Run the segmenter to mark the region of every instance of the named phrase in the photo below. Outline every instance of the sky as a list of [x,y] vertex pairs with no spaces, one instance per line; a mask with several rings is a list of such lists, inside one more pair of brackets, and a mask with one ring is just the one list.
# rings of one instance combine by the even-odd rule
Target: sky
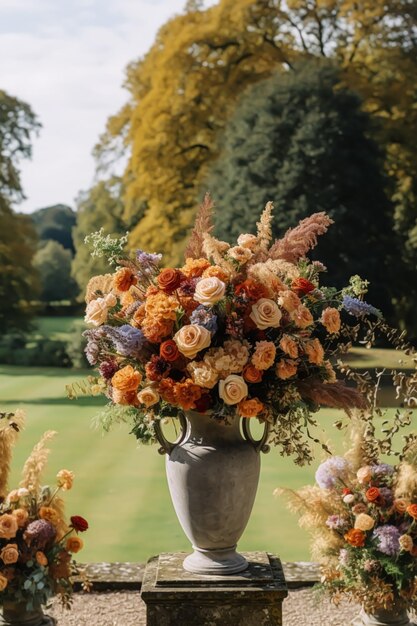
[[0,88],[30,104],[42,125],[39,136],[33,140],[33,160],[21,162],[22,182],[27,199],[15,208],[20,211],[29,212],[45,206],[62,203],[72,206],[79,191],[88,188],[94,180],[94,161],[91,152],[104,128],[108,116],[116,112],[126,102],[128,94],[122,87],[125,66],[131,61],[143,55],[151,45],[158,29],[168,18],[182,10],[186,0],[0,0]]

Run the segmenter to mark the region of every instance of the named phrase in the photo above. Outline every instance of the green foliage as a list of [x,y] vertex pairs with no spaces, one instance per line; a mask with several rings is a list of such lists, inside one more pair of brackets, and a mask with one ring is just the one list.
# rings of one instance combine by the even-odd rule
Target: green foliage
[[399,248],[393,230],[392,206],[385,194],[386,179],[383,174],[381,155],[376,145],[369,137],[372,126],[369,116],[361,110],[361,101],[358,95],[340,85],[340,73],[332,64],[312,62],[298,66],[296,71],[278,74],[258,84],[242,97],[226,130],[221,156],[212,169],[207,184],[218,201],[217,233],[221,239],[233,240],[242,232],[254,232],[258,207],[273,199],[276,209],[273,230],[277,238],[300,220],[315,212],[324,211],[336,222],[321,241],[319,252],[313,251],[312,258],[319,258],[328,268],[326,282],[341,287],[352,273],[364,274],[371,282],[371,300],[388,312],[390,308],[389,288],[395,291],[392,260]]
[[74,368],[84,368],[89,366],[86,356],[84,351],[87,343],[86,338],[82,335],[86,328],[85,324],[82,320],[77,320],[72,325],[66,347],[67,352]]
[[71,275],[71,267],[72,255],[70,250],[66,249],[59,243],[53,240],[48,240],[36,253],[33,260],[33,264],[39,274],[41,283],[41,293],[40,297],[43,302],[50,302],[64,300],[70,300],[74,298],[78,290],[75,282]]
[[3,335],[0,341],[0,363],[4,364],[26,366],[32,366],[71,367],[71,362],[66,347],[66,342],[55,339],[49,339],[41,337],[35,338],[30,337],[26,338],[19,334],[11,334]]
[[85,237],[102,228],[104,232],[114,235],[125,235],[126,227],[122,217],[123,211],[123,204],[121,200],[122,188],[120,179],[114,177],[106,181],[100,181],[86,193],[81,194],[77,204],[77,224],[73,231],[73,235],[76,252],[72,267],[72,274],[83,293],[89,279],[96,274],[106,273],[109,269],[108,263],[104,259],[97,256],[92,257],[90,249],[85,243]]
[[76,213],[68,206],[59,204],[37,210],[30,215],[33,222],[40,241],[54,240],[59,243],[65,248],[75,252],[72,236],[72,230],[76,223]]

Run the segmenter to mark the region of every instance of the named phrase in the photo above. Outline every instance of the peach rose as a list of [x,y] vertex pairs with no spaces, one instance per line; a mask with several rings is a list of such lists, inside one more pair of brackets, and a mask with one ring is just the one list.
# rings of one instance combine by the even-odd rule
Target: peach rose
[[152,406],[159,402],[160,397],[158,392],[154,389],[149,386],[142,389],[137,395],[139,402],[147,407]]
[[364,513],[360,513],[356,518],[354,527],[363,531],[368,531],[372,529],[374,527],[375,523],[374,519],[370,516]]
[[219,396],[226,404],[231,405],[237,404],[247,396],[248,392],[247,384],[241,376],[235,374],[231,374],[225,379],[219,381]]
[[13,515],[9,514],[3,514],[0,518],[0,539],[10,539],[15,537],[18,529],[18,524],[16,519]]
[[301,305],[301,301],[299,297],[294,292],[288,289],[280,292],[278,301],[280,306],[284,309],[289,313],[292,313],[298,309]]
[[407,507],[406,511],[409,515],[415,519],[417,519],[417,504],[411,504]]
[[48,560],[45,554],[41,551],[37,551],[35,555],[35,558],[38,564],[45,567],[48,565]]
[[361,484],[368,483],[371,481],[372,475],[372,470],[370,466],[366,466],[359,468],[356,474],[358,482]]
[[264,407],[263,403],[259,399],[255,397],[256,398],[246,399],[241,401],[238,405],[238,411],[241,416],[245,418],[250,418],[255,417],[263,411]]
[[19,501],[19,499],[18,490],[13,490],[8,494],[7,499],[9,503],[15,503]]
[[237,240],[237,243],[239,247],[247,248],[252,251],[255,249],[258,243],[258,239],[255,235],[251,234],[240,234]]
[[99,326],[103,324],[107,321],[108,311],[108,306],[106,300],[103,298],[97,298],[97,299],[90,301],[86,308],[86,312],[84,320],[87,324],[91,324],[94,326]]
[[13,511],[12,514],[16,519],[19,528],[20,528],[24,527],[28,519],[29,514],[27,510],[22,508],[18,508]]
[[273,342],[266,341],[260,341],[256,343],[256,348],[251,360],[253,364],[257,369],[261,370],[265,370],[269,368],[273,365],[275,359],[276,353],[276,348]]
[[338,310],[334,308],[328,307],[323,310],[321,317],[321,322],[326,329],[329,334],[333,334],[338,332],[340,330],[341,324],[340,314]]
[[0,575],[0,592],[4,591],[6,588],[8,584],[8,579],[4,576],[1,573]]
[[194,300],[206,306],[212,306],[224,297],[226,286],[224,282],[215,277],[211,277],[209,278],[203,278],[197,283],[194,295]]
[[401,550],[408,552],[412,552],[414,545],[413,540],[411,536],[407,534],[405,534],[401,536],[400,535],[399,542]]
[[121,391],[117,389],[112,389],[112,399],[114,403],[125,406],[132,405],[137,405],[137,397],[136,390],[125,392]]
[[40,507],[39,512],[39,516],[40,518],[45,520],[52,524],[54,526],[55,526],[59,525],[60,521],[61,521],[57,511],[51,507]]
[[111,383],[114,388],[124,393],[134,391],[136,391],[140,384],[142,380],[142,374],[138,371],[134,369],[131,365],[127,365],[114,374],[111,380]]
[[290,378],[296,374],[297,370],[297,362],[290,359],[281,359],[276,366],[276,373],[277,377],[283,380]]
[[7,544],[0,552],[0,558],[5,565],[10,565],[16,563],[18,560],[19,554],[17,544]]
[[74,478],[74,473],[71,471],[65,469],[58,471],[57,478],[57,485],[65,491],[71,489],[73,484]]
[[395,511],[401,514],[405,513],[410,503],[407,501],[403,499],[396,499],[393,504],[394,504]]
[[319,365],[323,363],[324,355],[324,350],[318,338],[313,339],[304,344],[304,351],[307,356],[309,362],[313,364]]
[[292,338],[287,335],[283,335],[282,339],[280,341],[279,346],[283,352],[289,355],[292,359],[296,359],[298,356],[298,346],[296,342]]
[[362,530],[358,529],[350,529],[344,536],[344,538],[348,543],[354,547],[363,547],[365,543],[366,536]]
[[237,246],[231,247],[228,251],[228,256],[229,256],[240,264],[243,264],[247,262],[252,258],[253,254],[249,248],[237,245]]
[[304,329],[313,324],[314,320],[313,316],[309,309],[303,305],[301,305],[295,310],[291,314],[291,318],[296,326],[301,329]]
[[249,365],[246,365],[243,371],[243,376],[246,381],[253,384],[258,383],[262,380],[263,373],[257,368],[253,365],[251,364],[247,364]]
[[191,324],[182,327],[174,336],[173,338],[176,343],[179,350],[183,355],[191,359],[193,359],[198,353],[200,351],[210,346],[211,340],[211,332],[202,326],[195,324]]
[[66,543],[66,550],[71,553],[77,553],[82,549],[84,544],[83,543],[82,539],[77,536],[71,536],[67,538]]
[[249,316],[254,322],[257,327],[262,330],[269,328],[275,328],[279,326],[282,315],[278,305],[273,300],[266,298],[262,298],[252,305],[252,310]]

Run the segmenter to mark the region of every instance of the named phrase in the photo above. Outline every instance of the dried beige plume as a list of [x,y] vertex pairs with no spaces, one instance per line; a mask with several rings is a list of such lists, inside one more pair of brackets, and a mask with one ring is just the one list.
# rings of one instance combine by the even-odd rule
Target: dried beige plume
[[98,275],[91,278],[88,283],[86,289],[85,300],[87,304],[91,301],[97,299],[97,298],[110,293],[113,287],[113,274],[106,274],[104,275]]
[[400,468],[397,475],[395,491],[394,492],[396,498],[404,498],[413,501],[417,500],[417,471],[415,466],[407,461],[403,461],[400,465]]
[[268,250],[272,237],[272,226],[271,228],[272,218],[273,204],[270,200],[266,205],[261,215],[259,222],[257,222],[257,229],[258,249],[260,251],[256,254],[257,260],[262,260],[268,257]]
[[269,254],[270,258],[275,259],[283,259],[292,263],[296,263],[301,258],[305,256],[310,249],[314,248],[317,244],[317,237],[325,233],[334,221],[324,212],[318,212],[300,221],[297,227],[288,230],[282,239],[276,241],[270,249]]
[[248,268],[248,276],[260,283],[267,289],[269,293],[268,295],[272,298],[278,294],[282,290],[286,289],[286,286],[279,277],[278,272],[266,262],[259,262],[261,263],[256,263]]
[[18,410],[14,413],[0,414],[0,498],[4,498],[8,492],[8,483],[12,458],[12,450],[17,440],[20,431],[23,429],[25,421],[25,414],[22,410]]
[[41,485],[41,477],[47,462],[50,451],[46,446],[46,443],[52,439],[57,433],[54,431],[46,431],[39,442],[34,447],[30,455],[26,461],[22,473],[22,480],[19,486],[26,488],[30,491],[38,491]]
[[203,237],[203,248],[204,254],[207,259],[212,259],[214,263],[223,269],[233,278],[236,274],[233,264],[227,261],[223,256],[229,247],[228,243],[218,240],[209,234],[207,232]]
[[68,526],[65,520],[65,513],[64,500],[58,496],[55,496],[49,504],[49,506],[57,512],[59,520],[58,524],[56,525],[57,533],[59,537],[63,537],[69,530]]
[[317,405],[343,409],[350,415],[353,408],[358,408],[362,409],[366,407],[366,400],[362,394],[356,389],[348,386],[342,381],[338,381],[334,383],[324,383],[317,379],[310,379],[306,382],[300,381],[296,384],[300,395],[304,398],[310,400]]
[[204,235],[210,233],[214,227],[212,222],[214,203],[209,193],[207,192],[204,197],[204,199],[198,210],[192,232],[185,251],[185,259],[190,258],[197,259],[205,256],[204,249]]
[[349,426],[350,442],[350,446],[344,456],[351,464],[355,471],[361,467],[377,462],[377,450],[374,449],[375,443],[374,435],[369,433],[369,422],[371,415],[367,412],[361,411],[357,409],[353,409],[350,413],[350,417],[351,421]]

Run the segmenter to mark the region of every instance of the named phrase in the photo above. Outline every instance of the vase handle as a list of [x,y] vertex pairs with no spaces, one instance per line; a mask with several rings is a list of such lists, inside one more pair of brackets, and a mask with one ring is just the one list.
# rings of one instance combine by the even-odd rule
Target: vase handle
[[161,455],[166,454],[170,455],[176,446],[180,444],[184,440],[187,433],[187,422],[185,416],[181,413],[179,413],[178,417],[180,424],[181,431],[176,441],[172,442],[168,441],[165,436],[162,429],[160,420],[156,421],[154,425],[155,435],[157,440],[161,447],[157,450]]
[[242,423],[242,429],[244,437],[248,442],[252,444],[256,452],[260,452],[267,453],[270,451],[270,446],[266,443],[269,437],[270,431],[270,423],[267,421],[264,422],[264,431],[261,438],[257,442],[253,437],[249,426],[250,420],[249,418],[243,418]]

